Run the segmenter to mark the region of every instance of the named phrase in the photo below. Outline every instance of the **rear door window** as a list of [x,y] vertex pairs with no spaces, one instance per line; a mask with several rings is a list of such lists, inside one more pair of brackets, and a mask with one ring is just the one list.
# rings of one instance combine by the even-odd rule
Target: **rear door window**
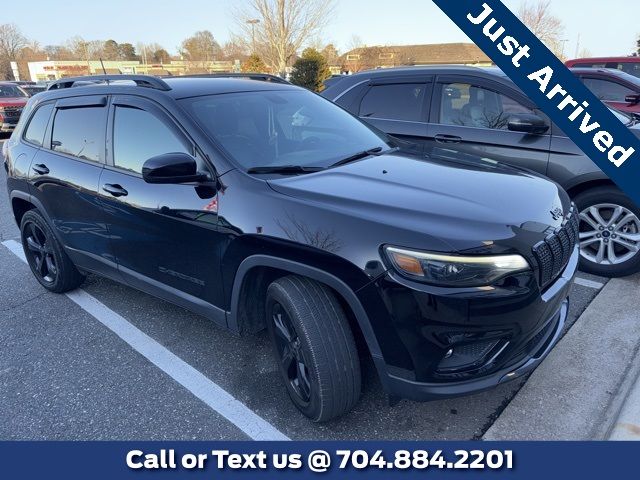
[[400,84],[375,85],[371,87],[362,100],[360,107],[360,116],[366,118],[374,118],[391,120],[412,121],[423,121],[423,109],[426,84],[420,83],[406,83]]
[[106,126],[106,107],[86,107],[63,108],[56,111],[53,125],[51,147],[55,152],[66,154],[85,160],[96,162],[101,162],[104,157],[104,137]]

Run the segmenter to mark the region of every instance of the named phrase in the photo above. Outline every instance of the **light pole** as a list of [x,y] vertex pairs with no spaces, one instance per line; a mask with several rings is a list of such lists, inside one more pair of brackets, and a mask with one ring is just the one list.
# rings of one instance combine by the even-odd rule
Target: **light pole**
[[246,21],[246,23],[251,25],[252,39],[252,54],[256,53],[255,32],[255,25],[261,22],[260,21],[259,19],[250,19]]
[[560,41],[562,46],[561,57],[562,55],[562,59],[564,62],[565,48],[566,45],[568,41],[569,43],[569,39],[561,39]]

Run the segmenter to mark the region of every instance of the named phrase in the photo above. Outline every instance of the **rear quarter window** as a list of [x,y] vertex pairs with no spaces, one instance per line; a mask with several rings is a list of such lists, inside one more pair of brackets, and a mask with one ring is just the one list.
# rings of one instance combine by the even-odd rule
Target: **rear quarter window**
[[26,128],[24,135],[24,140],[34,145],[39,147],[43,145],[44,138],[47,127],[53,108],[53,104],[46,104],[37,108],[33,115],[31,117]]

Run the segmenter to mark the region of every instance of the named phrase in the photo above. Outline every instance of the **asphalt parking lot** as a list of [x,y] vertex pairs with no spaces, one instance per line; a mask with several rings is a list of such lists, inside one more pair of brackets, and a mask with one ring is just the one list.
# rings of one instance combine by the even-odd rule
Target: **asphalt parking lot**
[[[365,366],[362,399],[350,414],[343,418],[323,425],[310,424],[290,403],[279,378],[266,334],[241,339],[215,326],[210,321],[130,288],[96,277],[89,277],[79,293],[68,296],[47,293],[32,276],[28,268],[15,253],[19,232],[14,222],[4,187],[6,179],[4,169],[0,169],[0,243],[0,411],[0,440],[36,439],[63,440],[180,440],[237,440],[260,436],[249,432],[265,431],[300,440],[379,439],[391,440],[460,439],[480,438],[525,382],[526,378],[474,396],[422,404],[405,401],[391,408],[370,364]],[[571,297],[571,308],[566,328],[570,329],[607,279],[581,274]]]

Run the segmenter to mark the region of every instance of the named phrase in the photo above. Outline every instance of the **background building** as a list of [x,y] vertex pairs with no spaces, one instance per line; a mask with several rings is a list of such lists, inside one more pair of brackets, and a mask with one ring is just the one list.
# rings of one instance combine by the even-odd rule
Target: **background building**
[[42,82],[51,81],[66,77],[85,75],[114,74],[147,74],[160,76],[215,73],[239,71],[239,63],[231,61],[196,61],[174,60],[167,63],[159,64],[142,63],[138,61],[106,61],[102,63],[98,60],[71,60],[69,61],[46,61],[28,62],[28,68],[31,81]]
[[343,72],[353,73],[363,70],[379,68],[389,68],[398,66],[419,65],[450,64],[458,64],[478,66],[489,66],[493,64],[488,56],[483,53],[481,49],[471,43],[452,43],[448,44],[434,44],[416,45],[360,47],[347,52],[340,58]]

